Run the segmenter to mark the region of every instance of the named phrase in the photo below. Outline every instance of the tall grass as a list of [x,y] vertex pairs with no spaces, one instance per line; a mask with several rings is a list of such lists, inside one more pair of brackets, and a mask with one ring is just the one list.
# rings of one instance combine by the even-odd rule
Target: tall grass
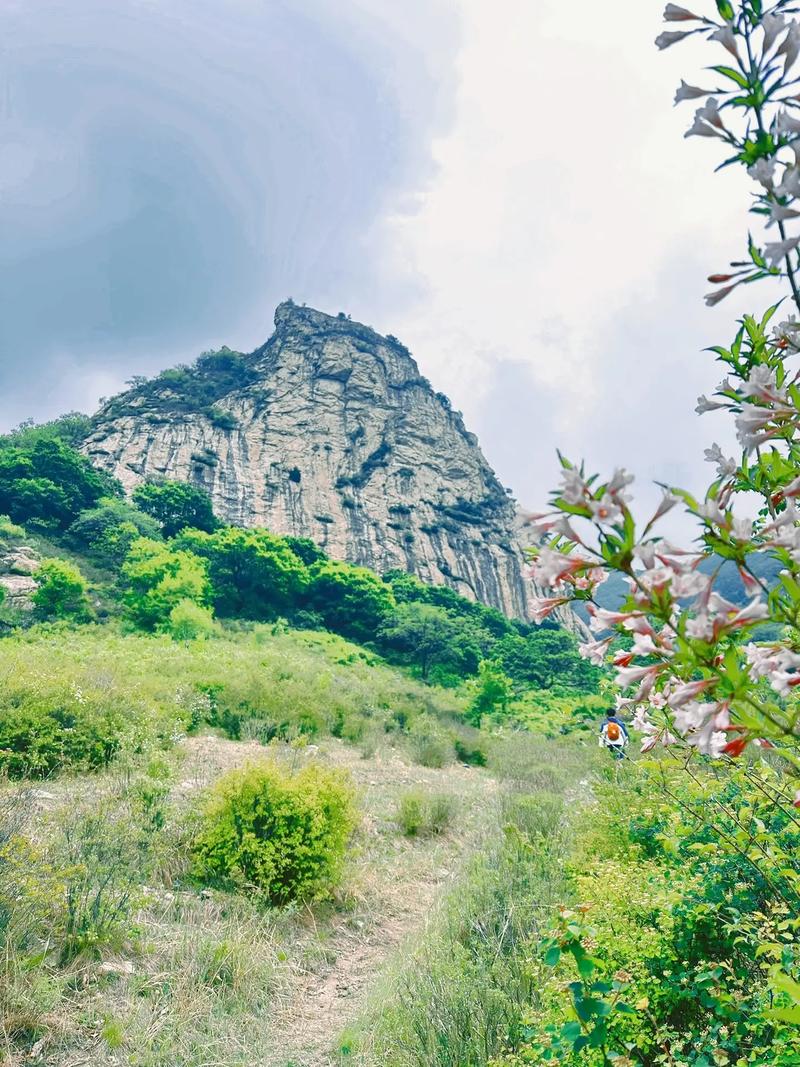
[[574,798],[576,784],[590,771],[591,755],[576,745],[552,743],[521,734],[495,741],[489,763],[504,785],[496,802],[494,826],[433,919],[408,961],[389,980],[374,1008],[357,1031],[345,1035],[339,1044],[343,1063],[366,1065],[390,1064],[394,1067],[484,1067],[512,1033],[537,996],[529,974],[527,949],[547,923],[565,888],[561,865],[565,850],[563,812],[566,798]]
[[[168,745],[179,733],[206,724],[219,727],[231,737],[262,740],[329,733],[354,742],[377,730],[396,729],[404,735],[421,712],[438,740],[442,732],[436,721],[456,716],[462,705],[453,693],[424,686],[335,635],[301,631],[284,633],[263,625],[248,632],[223,635],[216,639],[176,642],[169,638],[124,634],[105,627],[86,627],[76,630],[44,628],[0,641],[0,768],[15,776],[44,776],[68,767],[82,769],[106,765],[121,750],[137,750],[155,739]],[[408,744],[418,742],[417,734],[411,734]]]

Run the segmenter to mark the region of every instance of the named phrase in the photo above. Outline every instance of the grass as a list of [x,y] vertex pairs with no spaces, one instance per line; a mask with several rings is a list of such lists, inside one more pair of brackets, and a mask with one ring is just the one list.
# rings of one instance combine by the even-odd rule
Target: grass
[[340,1037],[340,1061],[370,1067],[389,1062],[396,1067],[484,1067],[516,1027],[535,998],[528,967],[528,947],[549,920],[565,889],[561,865],[565,850],[562,813],[566,801],[577,798],[576,784],[592,771],[593,752],[574,744],[558,744],[522,734],[496,741],[490,753],[490,766],[503,785],[480,845],[417,944],[386,981],[363,1020]]
[[58,770],[102,766],[121,749],[136,750],[156,740],[167,746],[185,731],[212,724],[231,737],[262,741],[333,735],[374,748],[377,737],[391,733],[418,752],[420,759],[438,766],[454,757],[452,731],[464,703],[455,693],[422,685],[355,645],[331,634],[301,631],[281,632],[279,627],[259,626],[242,633],[226,633],[214,639],[176,642],[170,638],[121,633],[109,627],[88,626],[76,629],[44,626],[0,642],[0,768],[16,775],[49,775]]

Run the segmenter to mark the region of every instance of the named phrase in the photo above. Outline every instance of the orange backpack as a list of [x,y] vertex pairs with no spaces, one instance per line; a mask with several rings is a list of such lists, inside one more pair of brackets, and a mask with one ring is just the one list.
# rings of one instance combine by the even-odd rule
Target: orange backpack
[[620,737],[620,728],[617,722],[610,721],[606,725],[605,730],[607,741],[619,741]]

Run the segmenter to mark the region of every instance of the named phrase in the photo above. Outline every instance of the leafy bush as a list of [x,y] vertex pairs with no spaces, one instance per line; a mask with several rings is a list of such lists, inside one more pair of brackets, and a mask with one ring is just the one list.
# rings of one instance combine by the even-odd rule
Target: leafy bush
[[122,569],[122,598],[128,618],[137,626],[146,630],[167,629],[170,623],[170,612],[178,605],[187,600],[203,605],[208,601],[210,594],[206,562],[190,552],[176,549],[152,539],[141,538],[134,542]]
[[308,594],[309,607],[321,615],[327,627],[354,640],[367,642],[372,641],[394,607],[394,598],[390,589],[377,575],[366,569],[328,560],[315,563],[310,570],[310,584]]
[[297,605],[308,580],[306,567],[285,540],[262,529],[242,529],[235,527],[224,527],[211,534],[193,530],[187,531],[174,542],[176,547],[193,553],[207,563],[215,611],[221,616],[263,621],[276,618]]
[[353,788],[346,777],[338,771],[311,764],[293,775],[275,764],[258,764],[228,773],[212,788],[203,811],[201,826],[192,846],[198,876],[256,889],[275,905],[293,900],[324,897],[334,887],[340,875],[347,842],[356,822]]
[[377,644],[390,658],[418,667],[422,678],[428,681],[434,668],[438,668],[441,674],[453,676],[456,681],[475,672],[481,659],[481,648],[477,639],[465,631],[463,624],[442,608],[418,602],[399,603],[385,620],[377,634]]
[[408,744],[413,759],[424,766],[435,768],[440,768],[452,760],[454,752],[452,743],[448,734],[438,721],[424,713],[418,715],[412,720],[407,732]]
[[211,610],[191,600],[185,599],[178,602],[171,610],[169,616],[169,633],[177,640],[191,640],[211,636],[217,629]]
[[85,553],[98,564],[116,568],[123,562],[133,542],[140,537],[157,538],[161,532],[158,521],[125,501],[112,498],[103,498],[96,507],[82,512],[66,531],[65,540],[70,547]]
[[158,522],[163,536],[169,538],[187,528],[212,532],[218,524],[213,512],[211,500],[206,491],[188,483],[165,480],[145,482],[136,488],[132,495],[132,501],[141,511],[151,516]]
[[56,620],[71,619],[77,621],[84,621],[90,617],[91,609],[87,594],[87,583],[77,566],[67,561],[59,559],[45,559],[36,571],[34,577],[38,585],[32,597],[36,616],[41,619]]

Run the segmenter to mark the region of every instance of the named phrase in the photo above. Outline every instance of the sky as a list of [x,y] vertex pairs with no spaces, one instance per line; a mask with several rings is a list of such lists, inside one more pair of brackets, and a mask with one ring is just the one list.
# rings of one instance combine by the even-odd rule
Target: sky
[[556,448],[602,472],[622,464],[636,474],[644,508],[655,500],[654,479],[698,489],[711,474],[701,455],[713,441],[732,445],[726,420],[694,416],[694,402],[723,376],[703,347],[731,339],[737,314],[766,306],[775,294],[765,288],[707,310],[705,276],[741,256],[747,225],[748,183],[734,169],[713,175],[719,149],[704,138],[683,139],[692,105],[671,106],[680,78],[702,83],[701,67],[724,59],[687,46],[657,53],[661,0],[572,0],[223,0],[4,0],[0,6],[0,429],[74,409],[90,412],[134,375],[153,373],[223,344],[249,352],[269,337],[275,304],[288,297],[333,313],[341,310],[405,342],[436,389],[446,392],[521,505],[538,510],[557,479]]

